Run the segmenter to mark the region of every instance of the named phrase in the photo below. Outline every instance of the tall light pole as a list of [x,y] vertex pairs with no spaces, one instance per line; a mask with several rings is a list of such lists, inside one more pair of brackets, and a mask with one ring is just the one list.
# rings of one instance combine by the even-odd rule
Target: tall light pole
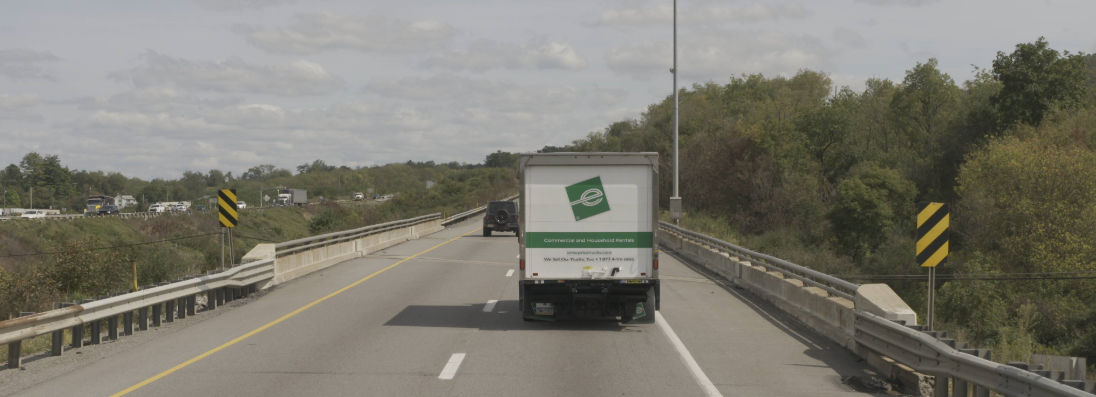
[[677,74],[678,70],[677,65],[677,0],[673,0],[673,66],[671,70],[673,77],[673,87],[674,107],[673,122],[674,126],[673,155],[674,166],[673,187],[673,194],[670,199],[670,208],[671,216],[675,224],[679,224],[682,214],[681,198],[679,194],[679,150],[678,95]]

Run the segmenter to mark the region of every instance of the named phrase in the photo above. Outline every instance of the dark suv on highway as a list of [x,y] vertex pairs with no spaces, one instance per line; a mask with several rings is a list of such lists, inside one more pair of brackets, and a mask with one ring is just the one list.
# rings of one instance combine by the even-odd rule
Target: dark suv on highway
[[518,210],[516,203],[511,201],[492,201],[487,205],[486,212],[483,221],[483,236],[487,237],[491,235],[492,231],[510,231],[515,233],[515,235],[520,235],[519,219]]

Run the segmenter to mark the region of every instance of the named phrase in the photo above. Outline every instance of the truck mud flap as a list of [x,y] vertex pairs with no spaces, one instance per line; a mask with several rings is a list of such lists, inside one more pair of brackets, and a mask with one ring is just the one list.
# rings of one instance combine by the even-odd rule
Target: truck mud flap
[[621,324],[653,324],[655,321],[655,313],[658,305],[656,292],[654,288],[647,291],[647,300],[642,302],[636,303],[635,310],[630,319],[626,316],[622,316]]

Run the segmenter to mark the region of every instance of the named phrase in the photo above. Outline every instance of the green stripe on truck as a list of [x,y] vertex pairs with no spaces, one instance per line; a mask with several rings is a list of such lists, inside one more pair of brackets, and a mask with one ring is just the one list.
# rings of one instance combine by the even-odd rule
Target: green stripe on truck
[[525,238],[526,248],[653,248],[653,232],[527,232]]

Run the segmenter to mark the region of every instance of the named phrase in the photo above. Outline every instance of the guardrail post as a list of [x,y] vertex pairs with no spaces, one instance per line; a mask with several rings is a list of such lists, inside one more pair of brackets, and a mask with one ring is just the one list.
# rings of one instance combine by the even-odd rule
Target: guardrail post
[[101,324],[102,320],[95,320],[90,323],[90,339],[89,344],[95,345],[101,343]]
[[118,318],[117,314],[112,316],[108,317],[107,321],[108,325],[108,339],[113,341],[118,339]]
[[969,397],[969,387],[967,381],[959,378],[953,378],[953,386],[952,397]]
[[137,310],[137,330],[142,331],[148,331],[148,305]]
[[933,397],[949,397],[949,378],[943,375],[936,375],[935,378],[934,392]]
[[183,298],[178,298],[177,303],[176,317],[179,319],[186,319],[186,297],[181,297]]
[[21,367],[21,363],[22,341],[15,341],[8,344],[7,368],[12,369],[17,369]]
[[196,311],[196,295],[191,295],[185,298],[188,306],[186,308],[187,315],[191,315],[191,316],[195,315]]
[[74,348],[79,348],[83,346],[84,342],[84,324],[80,324],[72,327],[72,341],[71,346]]
[[225,297],[224,288],[220,288],[216,289],[216,299],[217,305],[224,305],[225,301]]
[[217,306],[216,298],[216,294],[217,295],[215,290],[207,291],[206,302],[207,300],[206,311],[215,310]]
[[175,300],[171,299],[164,303],[164,322],[169,323],[175,321]]
[[133,311],[128,311],[123,314],[123,336],[129,336],[133,335],[134,315]]
[[161,326],[162,316],[162,307],[163,309],[162,303],[158,303],[152,306],[152,324],[155,328]]
[[63,354],[64,346],[63,342],[64,340],[64,329],[60,330],[54,331],[51,334],[51,355],[55,356],[59,356]]
[[[961,352],[969,354],[988,360],[992,359],[992,354],[991,350],[985,349],[960,349]],[[972,386],[972,393],[973,397],[989,397],[989,389],[981,385],[974,383],[970,383]],[[957,389],[961,389],[958,386]],[[967,395],[963,394],[964,397]]]

